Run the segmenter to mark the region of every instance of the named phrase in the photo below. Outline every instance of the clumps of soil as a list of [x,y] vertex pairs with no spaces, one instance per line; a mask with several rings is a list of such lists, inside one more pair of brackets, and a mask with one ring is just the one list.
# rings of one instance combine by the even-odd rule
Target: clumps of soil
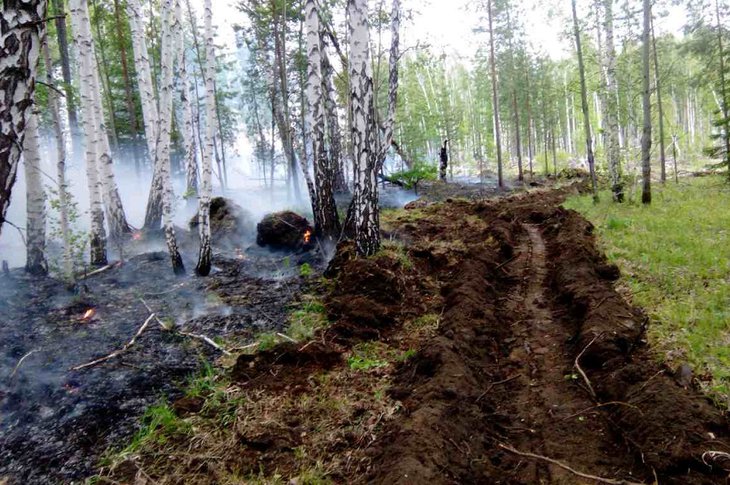
[[[211,200],[210,211],[210,221],[212,241],[217,245],[232,245],[240,248],[241,240],[253,237],[252,236],[255,224],[253,217],[250,213],[231,200],[221,197],[216,197]],[[189,228],[192,235],[196,235],[198,231],[198,215],[196,214],[189,222]]]
[[727,418],[704,396],[692,389],[688,390],[678,384],[669,370],[657,363],[643,339],[647,320],[641,312],[631,306],[616,293],[610,282],[616,278],[617,272],[596,249],[592,226],[575,212],[559,209],[546,221],[547,231],[553,236],[550,250],[555,266],[553,284],[564,303],[574,309],[572,313],[576,327],[576,352],[583,351],[581,363],[594,387],[599,401],[619,403],[610,407],[610,419],[630,447],[648,467],[656,471],[661,483],[699,484],[720,481],[728,476],[728,467],[721,462],[723,456],[704,455],[710,450],[730,452],[730,431]]
[[267,215],[263,219],[257,226],[257,236],[256,241],[259,246],[268,246],[273,249],[294,251],[310,249],[314,245],[313,232],[313,228],[305,218],[291,211],[284,211]]

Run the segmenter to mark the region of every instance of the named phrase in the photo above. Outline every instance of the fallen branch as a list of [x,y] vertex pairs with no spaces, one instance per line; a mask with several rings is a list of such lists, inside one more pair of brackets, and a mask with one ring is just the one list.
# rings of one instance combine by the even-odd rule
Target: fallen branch
[[562,419],[561,421],[565,421],[572,418],[588,412],[596,409],[611,405],[621,405],[632,408],[636,409],[639,413],[643,415],[643,413],[639,407],[629,403],[617,401],[611,401],[609,402],[603,403],[593,406],[587,408],[577,413],[572,414]]
[[574,362],[575,367],[582,377],[587,386],[590,393],[594,400],[598,400],[596,394],[592,386],[590,381],[585,373],[582,369],[579,364],[580,359],[591,345],[602,335],[602,333],[595,336],[577,356]]
[[9,376],[12,379],[24,361],[32,354],[37,352],[38,351],[34,349],[29,352],[22,357],[18,362],[13,370]]
[[200,334],[196,334],[188,332],[180,331],[175,332],[181,335],[201,340],[213,347],[221,352],[226,355],[232,355],[230,352],[220,346],[207,336]]
[[293,343],[298,343],[298,341],[282,333],[278,332],[275,334],[280,337]]
[[119,266],[121,262],[116,262],[100,268],[91,272],[78,277],[77,279],[79,280],[83,280],[102,273]]
[[602,483],[613,485],[645,485],[644,483],[613,479],[596,476],[581,472],[557,460],[547,457],[527,452],[520,451],[510,446],[500,443],[498,446],[503,449],[517,455],[524,457],[532,458],[547,462],[557,466],[579,477]]
[[69,370],[75,371],[94,366],[111,359],[125,352],[135,344],[137,339],[148,327],[152,320],[156,318],[156,316],[153,312],[138,330],[131,340],[120,349],[106,356],[84,364],[73,367]]

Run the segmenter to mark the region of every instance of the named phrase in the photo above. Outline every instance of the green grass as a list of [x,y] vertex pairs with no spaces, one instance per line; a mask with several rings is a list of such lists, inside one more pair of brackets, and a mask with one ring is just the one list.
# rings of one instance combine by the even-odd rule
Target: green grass
[[610,193],[601,193],[601,202],[594,206],[589,195],[568,199],[565,206],[579,211],[595,224],[604,251],[622,270],[622,281],[631,291],[634,303],[646,309],[652,320],[649,332],[650,341],[666,361],[673,365],[688,363],[695,369],[695,374],[711,373],[713,380],[705,385],[705,390],[720,403],[730,406],[730,189],[721,176],[680,180],[679,186],[669,182],[665,188],[655,184],[652,205],[647,208],[632,200],[620,205],[612,203]]

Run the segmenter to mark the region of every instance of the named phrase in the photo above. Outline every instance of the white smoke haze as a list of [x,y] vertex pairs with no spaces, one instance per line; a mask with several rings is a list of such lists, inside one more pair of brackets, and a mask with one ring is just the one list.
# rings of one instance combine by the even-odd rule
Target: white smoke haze
[[[228,188],[223,194],[216,174],[212,177],[214,196],[224,196],[234,201],[250,213],[257,222],[267,213],[289,209],[310,217],[311,209],[305,184],[300,179],[302,200],[299,204],[286,189],[284,167],[277,167],[275,174],[275,185],[273,189],[265,188],[257,169],[250,156],[251,148],[245,135],[241,135],[233,151],[227,146]],[[133,159],[121,159],[115,155],[114,172],[129,223],[137,229],[143,226],[152,173],[147,166],[139,175],[135,171]],[[83,149],[83,142],[77,144],[79,153],[69,152],[66,164],[66,176],[69,191],[78,209],[78,222],[73,229],[87,233],[89,229],[89,198]],[[48,223],[47,235],[49,246],[59,245],[61,241],[52,241],[51,222],[58,219],[57,211],[51,208],[50,199],[56,197],[51,190],[56,190],[56,156],[55,143],[47,133],[43,133],[41,150],[43,154],[42,168],[46,187]],[[0,260],[6,260],[11,268],[24,266],[26,256],[23,238],[18,230],[10,224],[5,224],[0,235]],[[7,216],[8,221],[22,230],[26,224],[25,176],[21,165],[19,170]],[[188,204],[181,196],[185,191],[184,173],[176,173],[173,181],[176,200],[174,221],[176,226],[187,230],[189,221],[197,211],[197,204]],[[164,241],[146,246],[146,250],[165,250]],[[116,249],[108,245],[109,258],[117,258]],[[132,151],[123,149],[119,152],[128,153]],[[185,255],[191,259],[198,255]]]

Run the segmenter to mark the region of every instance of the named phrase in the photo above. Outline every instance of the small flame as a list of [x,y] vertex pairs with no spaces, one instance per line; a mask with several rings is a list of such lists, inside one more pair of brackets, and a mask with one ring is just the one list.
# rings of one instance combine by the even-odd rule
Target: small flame
[[82,318],[82,320],[89,320],[94,317],[95,313],[96,313],[94,309],[93,308],[89,308],[84,314]]
[[142,239],[142,233],[138,231],[133,233],[132,238],[133,240],[138,241]]
[[313,232],[309,229],[307,229],[304,234],[303,237],[304,244],[309,244],[311,239],[312,233]]

